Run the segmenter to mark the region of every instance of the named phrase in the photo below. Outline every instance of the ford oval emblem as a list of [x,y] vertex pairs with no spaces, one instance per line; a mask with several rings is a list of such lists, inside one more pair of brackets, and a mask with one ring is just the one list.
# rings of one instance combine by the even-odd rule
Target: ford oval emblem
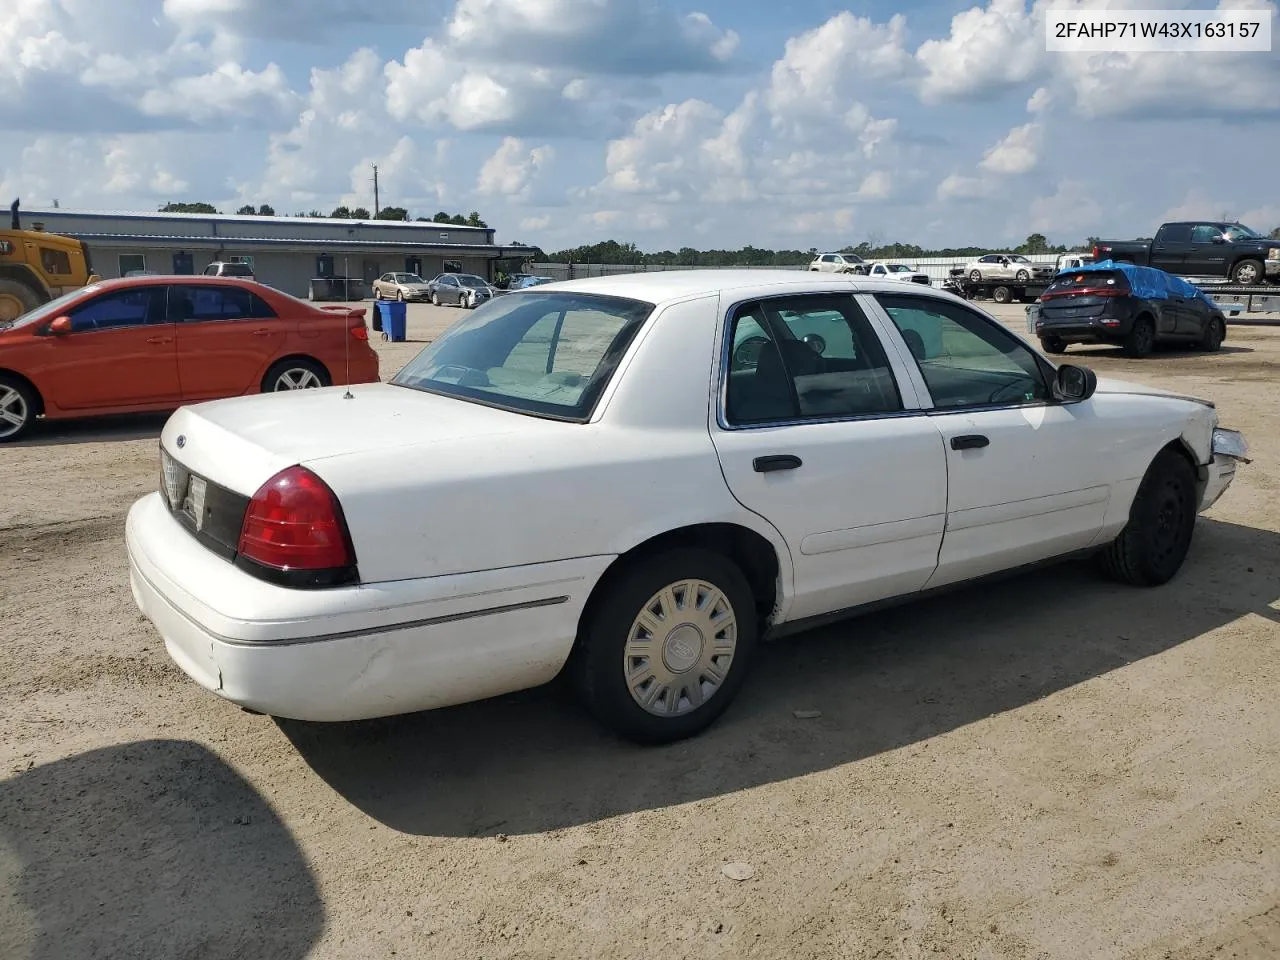
[[186,439],[184,435],[179,435],[176,439],[176,446],[181,449],[185,446]]

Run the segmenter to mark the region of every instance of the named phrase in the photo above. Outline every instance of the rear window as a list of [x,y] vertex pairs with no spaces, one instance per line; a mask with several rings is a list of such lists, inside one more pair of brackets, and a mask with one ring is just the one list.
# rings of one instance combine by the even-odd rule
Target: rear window
[[221,275],[225,276],[248,277],[252,277],[253,273],[252,268],[247,265],[238,263],[228,263],[223,265],[221,271]]
[[540,416],[579,421],[588,419],[626,348],[653,309],[653,304],[629,299],[573,293],[514,293],[491,301],[452,327],[414,359],[392,380],[394,384]]
[[1045,291],[1046,294],[1071,292],[1072,290],[1105,287],[1114,287],[1124,290],[1130,289],[1128,283],[1122,272],[1117,271],[1088,271],[1084,272],[1068,272],[1057,277]]

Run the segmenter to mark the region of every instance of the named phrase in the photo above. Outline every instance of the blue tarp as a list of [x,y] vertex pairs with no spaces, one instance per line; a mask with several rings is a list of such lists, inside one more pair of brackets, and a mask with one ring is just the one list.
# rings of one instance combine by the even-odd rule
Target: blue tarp
[[1174,296],[1189,299],[1199,298],[1212,305],[1212,301],[1201,290],[1182,278],[1155,268],[1110,260],[1106,260],[1062,271],[1058,275],[1095,272],[1120,272],[1125,276],[1134,295],[1141,298],[1163,300]]

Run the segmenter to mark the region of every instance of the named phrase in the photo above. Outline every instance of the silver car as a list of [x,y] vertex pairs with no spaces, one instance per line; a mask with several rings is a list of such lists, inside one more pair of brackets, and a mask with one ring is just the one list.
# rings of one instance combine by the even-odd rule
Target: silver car
[[1056,274],[1055,265],[1034,263],[1024,256],[1015,254],[989,254],[969,263],[965,266],[963,275],[973,282],[992,280],[1024,282],[1039,280],[1048,281]]
[[817,255],[809,265],[808,270],[812,272],[848,273],[861,275],[866,273],[866,262],[857,255],[845,253],[822,253]]
[[474,308],[488,301],[497,295],[497,290],[482,278],[476,275],[461,273],[446,273],[433,278],[427,285],[431,302],[437,305],[448,304]]
[[430,298],[429,284],[416,274],[404,272],[390,272],[382,275],[372,283],[374,300],[390,299],[401,301],[422,301]]

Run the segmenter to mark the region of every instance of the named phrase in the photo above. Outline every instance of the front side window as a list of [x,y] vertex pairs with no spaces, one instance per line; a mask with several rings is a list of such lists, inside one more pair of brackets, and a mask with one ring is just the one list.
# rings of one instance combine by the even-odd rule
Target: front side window
[[902,410],[901,398],[880,341],[851,296],[821,295],[771,299],[744,306],[735,314],[725,397],[725,413],[729,424],[744,425],[794,420],[841,418],[889,413]]
[[146,286],[109,292],[79,305],[69,311],[73,332],[134,327],[162,321],[163,311],[155,308],[156,296],[163,293],[164,287]]
[[531,414],[571,420],[587,420],[623,353],[653,309],[653,304],[622,298],[566,293],[519,294],[493,299],[450,329],[409,363],[391,383]]
[[68,254],[64,251],[51,248],[41,247],[39,252],[43,269],[46,273],[54,275],[67,275],[72,272]]
[[836,258],[832,255],[823,255],[821,259],[822,261],[827,263],[831,263],[835,262]]
[[903,294],[875,294],[877,300],[899,330],[918,365],[936,407],[945,409],[998,404],[1012,405],[1047,401],[1051,395],[1035,355],[1001,326],[965,308],[945,301]]
[[1222,231],[1214,225],[1201,224],[1192,227],[1191,242],[1198,243],[1210,243],[1222,236]]
[[474,275],[462,275],[458,277],[458,281],[461,286],[474,289],[477,288],[482,288],[487,286],[487,282],[478,276]]

